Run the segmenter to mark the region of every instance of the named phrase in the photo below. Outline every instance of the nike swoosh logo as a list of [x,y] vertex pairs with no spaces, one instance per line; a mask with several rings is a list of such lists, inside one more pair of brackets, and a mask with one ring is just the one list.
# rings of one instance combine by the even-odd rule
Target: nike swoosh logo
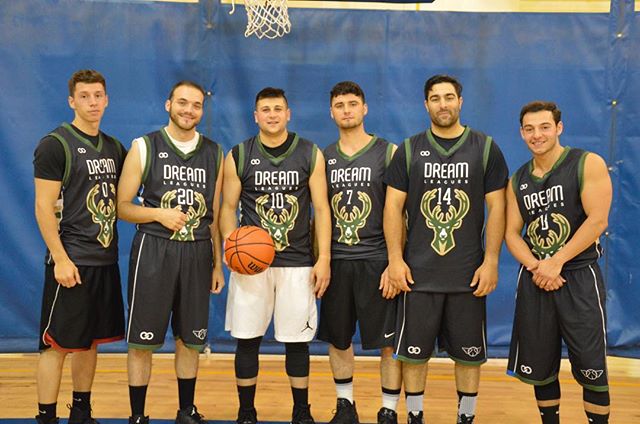
[[39,410],[40,415],[41,414],[45,414],[47,412],[45,411]]
[[81,402],[83,400],[81,399],[73,398],[73,400],[77,402]]
[[394,335],[396,333],[394,332],[387,334],[385,332],[384,337],[387,338],[388,338]]

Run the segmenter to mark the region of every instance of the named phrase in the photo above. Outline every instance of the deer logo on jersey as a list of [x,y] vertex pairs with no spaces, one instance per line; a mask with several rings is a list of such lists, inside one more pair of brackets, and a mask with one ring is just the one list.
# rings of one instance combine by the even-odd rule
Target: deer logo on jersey
[[438,189],[434,189],[424,193],[421,202],[421,212],[425,218],[427,227],[434,231],[434,236],[431,245],[435,252],[441,256],[445,255],[454,248],[456,244],[453,233],[457,229],[461,227],[464,218],[468,212],[470,207],[470,202],[468,196],[463,190],[455,189],[455,198],[458,199],[459,204],[457,208],[453,205],[449,205],[447,212],[443,213],[439,204],[432,208],[431,203],[436,197]]
[[[194,229],[199,228],[200,220],[207,213],[206,201],[201,192],[194,192],[194,200],[197,202],[198,206],[197,210],[190,204],[187,210],[187,219],[185,224],[179,231],[174,231],[169,240],[182,241],[195,241],[194,233]],[[177,190],[172,190],[164,193],[161,199],[161,208],[170,209],[172,201],[177,197]],[[181,204],[177,204],[172,208],[174,209],[182,210]]]
[[[116,206],[113,198],[108,199],[107,204],[102,197],[96,204],[96,197],[101,189],[101,184],[96,184],[89,192],[86,199],[87,210],[91,213],[92,221],[100,226],[100,230],[96,240],[105,248],[109,247],[114,237],[114,231],[113,227],[116,219]],[[103,183],[107,189],[115,198],[116,190],[114,183]]]
[[[548,258],[554,254],[564,246],[570,234],[570,224],[566,217],[558,213],[550,213],[552,220],[558,227],[558,233],[554,230],[548,229],[547,214],[540,216],[527,227],[527,234],[531,241],[532,245],[532,251],[540,259]],[[547,236],[543,237],[539,235],[539,229],[547,230]]]
[[269,198],[269,193],[256,198],[256,212],[261,219],[261,226],[268,231],[274,242],[276,252],[281,252],[289,246],[288,233],[295,225],[295,221],[297,217],[299,208],[297,197],[287,194],[285,196],[286,202],[291,205],[291,210],[283,209],[278,216],[271,207],[265,211],[265,206]]
[[353,206],[350,212],[346,212],[346,206],[339,207],[339,203],[342,198],[343,192],[339,192],[332,197],[331,204],[336,222],[335,226],[339,228],[341,233],[338,242],[346,244],[350,246],[358,244],[360,240],[358,233],[359,229],[364,227],[371,210],[372,201],[366,192],[362,192],[358,191],[358,198],[362,204],[362,210],[357,206]]

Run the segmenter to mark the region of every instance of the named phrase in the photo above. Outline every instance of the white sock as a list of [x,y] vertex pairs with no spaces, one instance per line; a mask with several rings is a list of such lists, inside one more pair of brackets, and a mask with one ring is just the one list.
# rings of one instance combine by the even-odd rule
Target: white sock
[[343,398],[349,400],[352,404],[353,402],[353,382],[351,381],[347,383],[337,383],[335,384],[336,388],[337,398]]
[[473,416],[475,415],[477,396],[466,396],[462,395],[460,399],[459,404],[458,416],[464,415],[469,416]]
[[407,412],[411,412],[415,415],[422,411],[423,411],[424,393],[417,395],[406,395],[406,402]]
[[382,407],[395,411],[396,411],[398,402],[399,402],[400,393],[394,394],[387,393],[383,392],[382,395]]

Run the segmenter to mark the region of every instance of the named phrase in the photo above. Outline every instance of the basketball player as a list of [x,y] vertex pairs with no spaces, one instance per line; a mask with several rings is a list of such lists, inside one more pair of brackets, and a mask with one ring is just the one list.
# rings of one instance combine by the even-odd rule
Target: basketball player
[[381,349],[381,362],[380,366],[383,405],[378,414],[378,423],[397,423],[396,409],[401,387],[401,363],[393,359],[393,338],[395,330],[395,295],[399,292],[382,277],[387,265],[386,248],[382,225],[382,214],[385,196],[384,174],[396,146],[365,131],[363,120],[368,111],[364,93],[358,84],[344,80],[333,87],[330,94],[330,113],[338,128],[340,140],[324,149],[329,196],[333,215],[333,228],[331,252],[331,283],[322,299],[318,338],[329,343],[329,357],[337,393],[337,405],[335,415],[330,423],[351,424],[359,422],[353,395],[354,352],[351,343],[357,320],[360,327],[361,342],[364,349]]
[[116,216],[116,189],[126,151],[119,141],[100,131],[100,123],[108,102],[105,78],[96,70],[79,70],[70,77],[68,102],[75,115],[71,124],[64,123],[42,139],[35,151],[34,159],[35,191],[35,213],[40,231],[47,247],[40,333],[40,352],[37,374],[39,416],[35,417],[40,424],[57,423],[56,408],[63,364],[66,354],[72,352],[73,399],[69,420],[71,424],[96,422],[91,416],[90,397],[96,366],[98,344],[123,339],[124,318],[118,262]]
[[[219,234],[217,224],[222,177],[221,166],[223,155],[221,147],[198,132],[195,128],[202,118],[205,94],[201,86],[191,81],[180,81],[173,87],[164,106],[170,117],[167,127],[133,140],[130,154],[125,162],[119,189],[118,214],[123,219],[137,224],[137,231],[132,244],[128,281],[129,320],[127,328],[129,393],[132,413],[129,423],[148,423],[148,417],[144,415],[145,400],[151,372],[152,352],[163,345],[170,317],[176,343],[175,366],[178,383],[179,407],[175,423],[188,424],[205,422],[194,404],[194,398],[199,354],[205,346],[209,314],[209,292],[219,294],[224,284]],[[133,204],[132,200],[137,193],[143,200],[141,205]]]
[[[508,170],[500,149],[489,136],[461,124],[459,115],[463,102],[461,85],[455,78],[445,75],[436,75],[427,80],[424,87],[425,105],[431,120],[430,128],[404,141],[389,166],[385,180],[388,185],[384,216],[384,229],[389,255],[389,278],[403,293],[399,299],[395,346],[396,357],[403,361],[403,377],[410,423],[423,423],[423,400],[428,362],[437,337],[438,344],[455,362],[455,377],[459,400],[457,423],[471,423],[474,419],[481,364],[486,361],[486,296],[495,289],[498,279],[498,257],[504,233],[505,219],[504,189],[508,176]],[[404,224],[403,211],[406,206],[408,233],[403,256],[400,234]],[[485,229],[485,203],[488,211]]]
[[507,192],[507,215],[506,240],[509,250],[522,265],[519,272],[515,315],[508,369],[508,373],[533,386],[543,424],[559,423],[560,386],[558,380],[561,358],[561,339],[567,344],[574,379],[583,387],[584,407],[589,423],[599,424],[608,422],[610,404],[606,360],[606,336],[605,287],[597,261],[601,253],[598,239],[607,227],[612,195],[612,185],[605,162],[600,156],[580,149],[561,146],[559,137],[563,130],[560,111],[553,102],[535,101],[524,106],[520,112],[521,136],[534,157],[514,174]]
[[[237,227],[236,210],[240,204],[240,225],[252,225],[264,228],[272,236],[276,250],[276,256],[270,268],[260,274],[249,276],[231,272],[225,327],[237,341],[235,364],[236,379],[240,405],[237,423],[254,424],[258,420],[254,402],[259,363],[258,358],[259,346],[273,315],[276,340],[286,344],[286,371],[290,381],[294,404],[291,423],[313,424],[308,399],[309,357],[308,342],[312,340],[316,331],[317,315],[314,292],[319,299],[326,290],[330,276],[330,256],[331,220],[327,196],[324,157],[315,144],[286,129],[291,115],[283,89],[266,87],[256,95],[254,117],[259,129],[259,134],[234,147],[225,160],[223,199],[220,225],[223,237],[227,238]],[[319,248],[319,255],[315,262],[311,250],[310,224],[311,202],[315,218],[315,227]]]

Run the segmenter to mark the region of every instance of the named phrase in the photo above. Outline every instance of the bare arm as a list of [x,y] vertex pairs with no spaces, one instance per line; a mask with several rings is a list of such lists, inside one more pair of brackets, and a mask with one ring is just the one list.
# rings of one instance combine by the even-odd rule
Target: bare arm
[[215,294],[220,294],[225,284],[222,266],[222,248],[220,231],[219,226],[220,197],[220,193],[222,189],[223,175],[223,169],[220,169],[217,176],[212,206],[213,216],[213,221],[210,227],[214,251],[214,268],[212,278],[211,292]]
[[[396,288],[391,282],[389,278],[389,269],[387,265],[380,279],[379,290],[381,290],[382,297],[389,299],[393,298],[399,293],[399,289]],[[401,243],[403,249],[406,239],[406,227],[404,224],[402,227],[402,241]],[[397,145],[392,145],[392,152],[391,156],[393,157],[398,147]]]
[[534,280],[542,284],[558,276],[564,264],[582,252],[597,240],[608,226],[608,217],[612,199],[612,185],[605,161],[598,155],[589,153],[585,159],[584,169],[583,184],[581,199],[587,218],[581,225],[568,242],[555,254],[550,258],[540,261],[538,267],[534,273]]
[[411,291],[408,284],[413,284],[413,280],[410,269],[403,259],[403,240],[404,228],[405,223],[403,214],[407,193],[388,186],[387,188],[383,219],[384,232],[388,253],[389,263],[388,268],[388,277],[391,283],[398,289],[404,291]]
[[331,222],[330,207],[328,201],[327,186],[325,170],[325,162],[322,152],[318,149],[314,169],[309,179],[309,187],[314,210],[314,216],[315,232],[318,243],[318,257],[312,271],[312,278],[315,284],[315,292],[317,297],[320,298],[326,290],[330,281],[330,260],[331,238]]
[[237,227],[237,222],[236,211],[238,207],[242,187],[240,179],[237,175],[236,166],[232,153],[233,152],[229,152],[225,160],[224,167],[224,172],[222,188],[223,197],[219,220],[220,230],[222,238],[225,241],[229,236]]
[[483,263],[476,271],[470,285],[472,287],[477,287],[473,294],[476,296],[485,296],[492,292],[496,288],[498,281],[498,263],[500,251],[505,232],[505,189],[499,189],[485,195],[485,199],[488,213],[487,218],[485,236],[485,251]]
[[140,155],[138,147],[135,142],[126,157],[123,167],[118,186],[118,190],[117,194],[118,204],[117,210],[119,218],[132,223],[146,223],[157,221],[167,228],[174,231],[179,231],[186,223],[187,215],[176,209],[151,208],[134,204],[133,200],[138,192],[142,182],[142,175],[143,171],[140,162]]
[[35,215],[42,237],[50,252],[55,263],[54,270],[54,275],[57,282],[64,287],[72,287],[81,282],[78,269],[68,256],[60,239],[58,231],[58,223],[55,213],[55,206],[61,190],[62,182],[35,178]]

